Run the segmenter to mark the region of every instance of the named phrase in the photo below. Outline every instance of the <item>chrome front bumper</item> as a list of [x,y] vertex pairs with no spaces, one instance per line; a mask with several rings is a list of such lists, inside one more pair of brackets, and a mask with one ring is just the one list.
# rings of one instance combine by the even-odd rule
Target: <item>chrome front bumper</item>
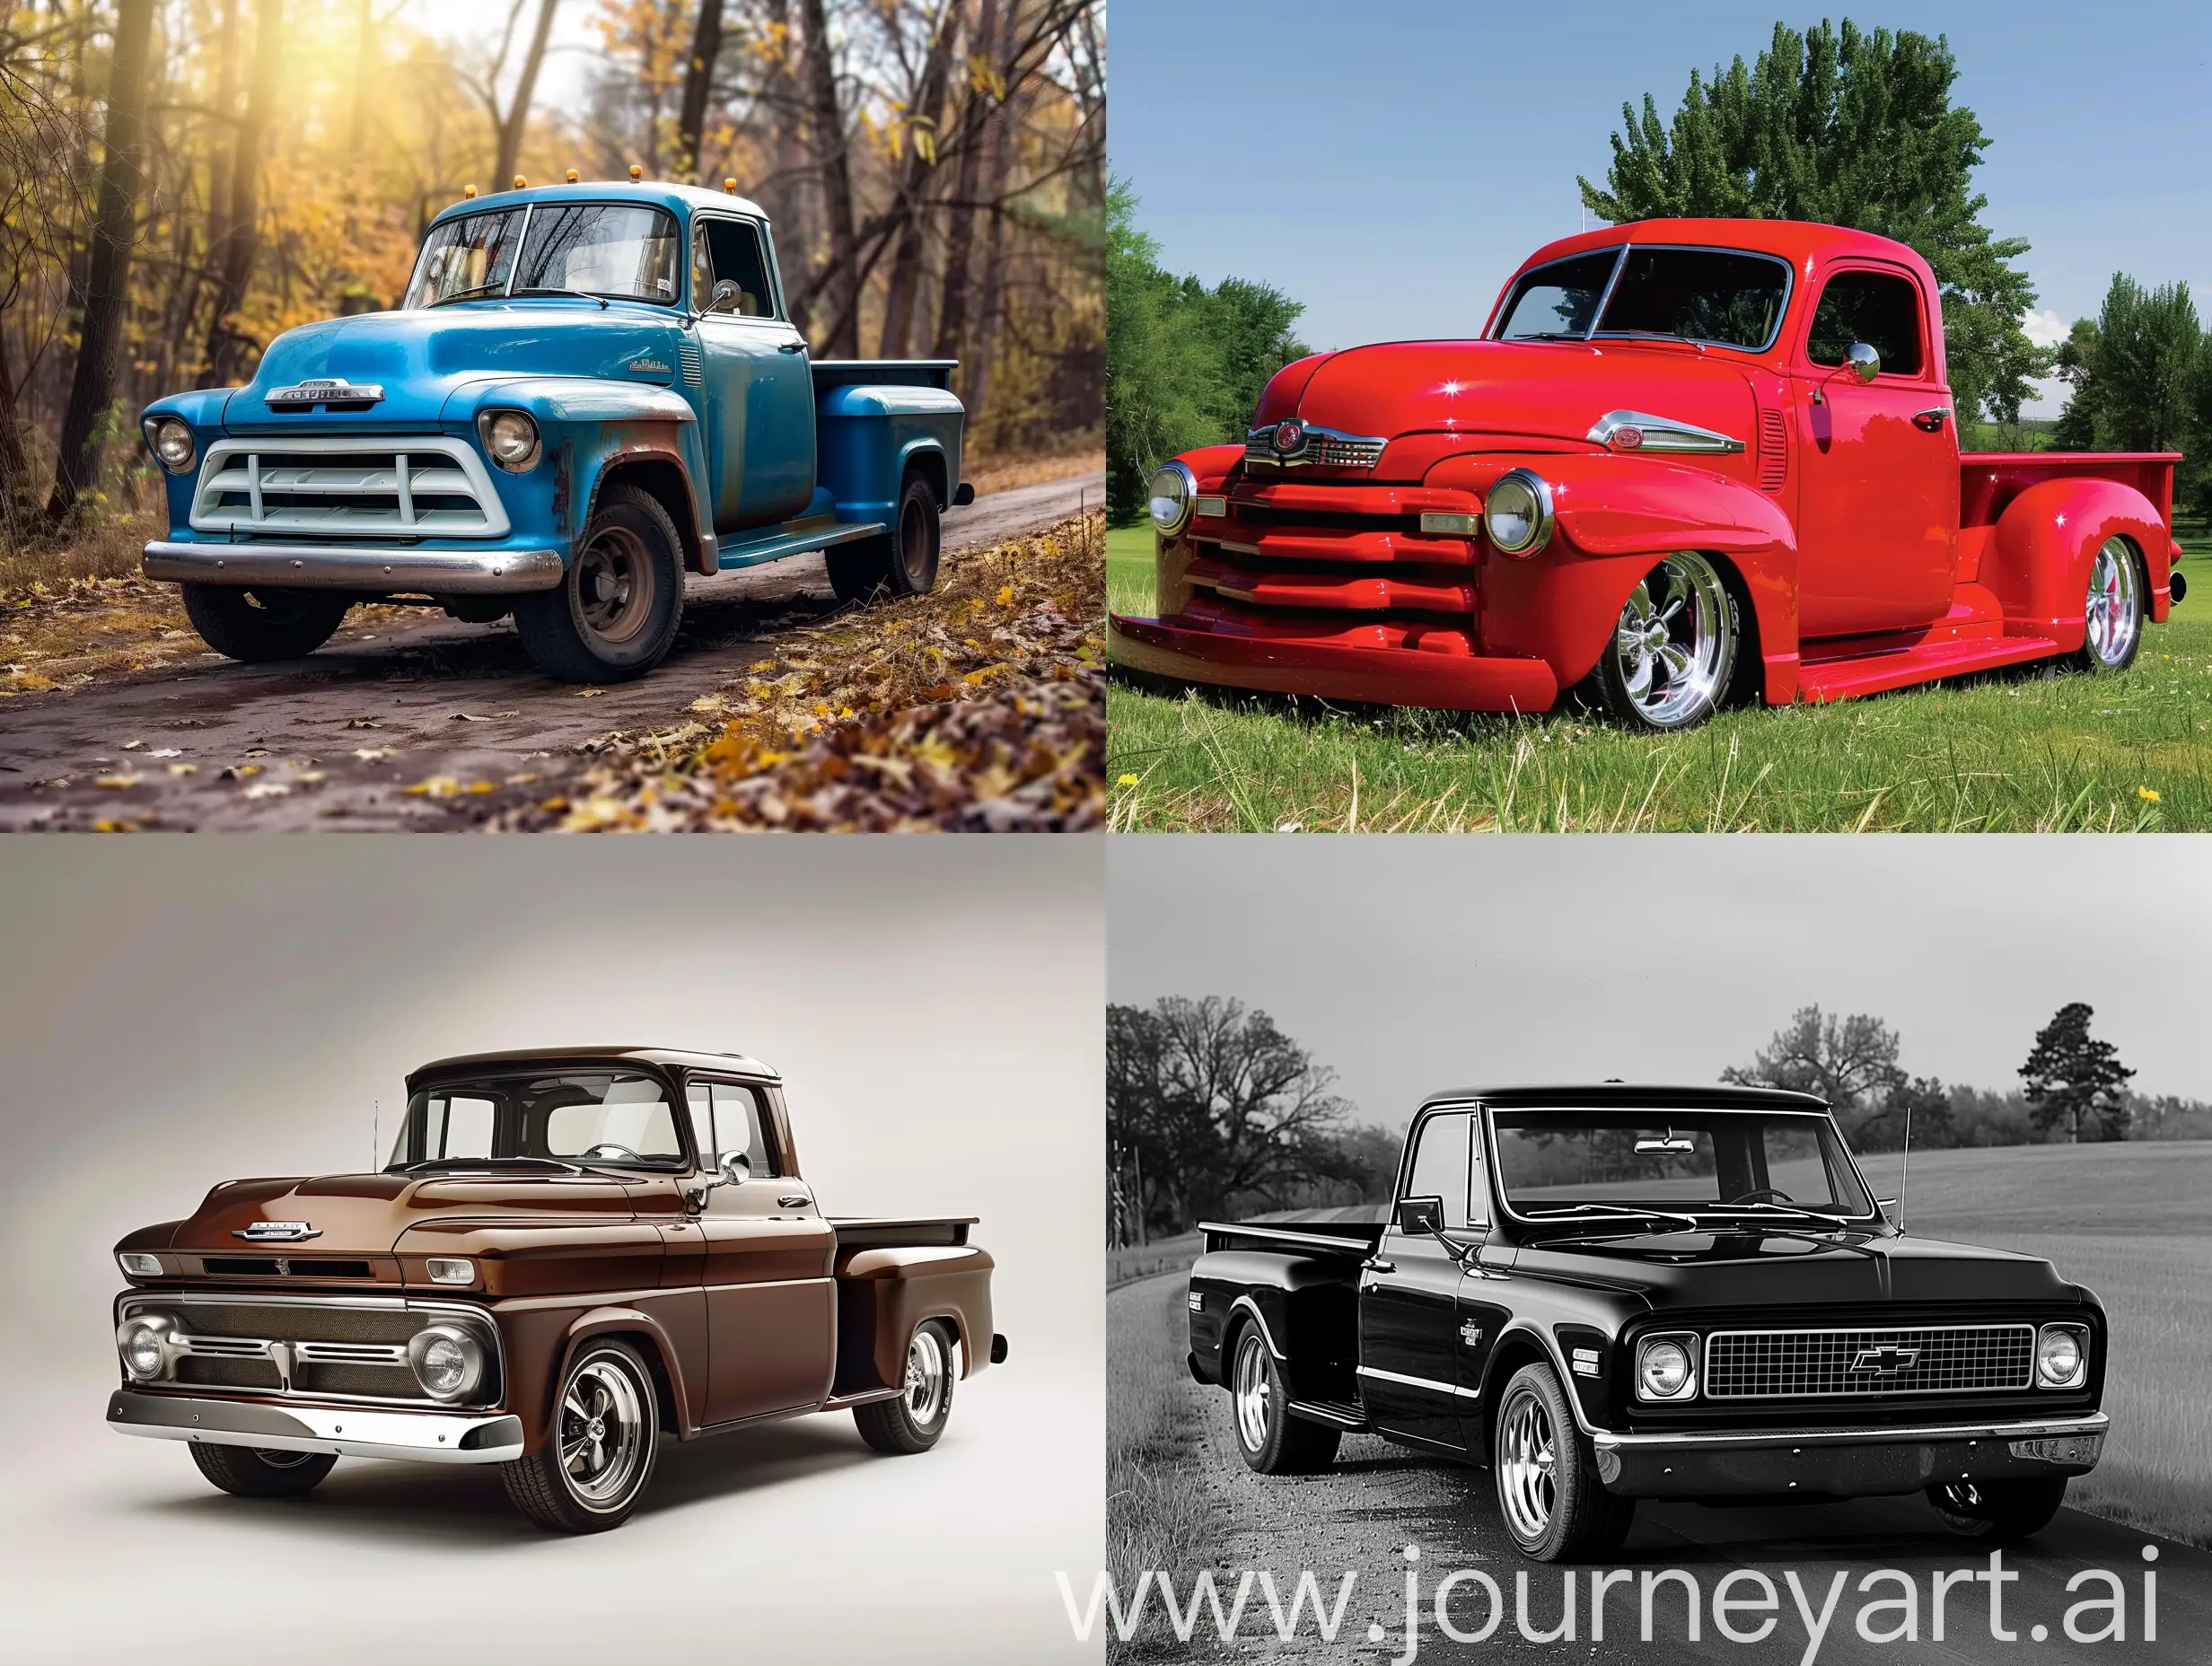
[[1690,1433],[1592,1433],[1599,1478],[1608,1491],[1628,1497],[1712,1497],[1789,1495],[1848,1497],[1911,1493],[1946,1480],[2085,1475],[2098,1462],[2110,1416],[2101,1412],[2012,1422],[1789,1431]]
[[497,594],[531,592],[557,587],[565,571],[560,551],[552,548],[461,550],[362,546],[152,542],[145,546],[142,566],[150,579],[228,585],[326,589],[364,593]]
[[277,1406],[261,1401],[150,1393],[117,1390],[109,1403],[108,1422],[118,1432],[144,1437],[339,1455],[456,1464],[497,1463],[522,1457],[525,1438],[521,1420],[512,1414],[379,1410],[341,1406]]

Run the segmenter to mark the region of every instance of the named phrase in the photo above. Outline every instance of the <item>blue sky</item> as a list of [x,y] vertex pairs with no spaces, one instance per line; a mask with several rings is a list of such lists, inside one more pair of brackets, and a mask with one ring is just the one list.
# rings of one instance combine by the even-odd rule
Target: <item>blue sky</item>
[[[1270,282],[1306,305],[1301,333],[1316,346],[1475,331],[1506,274],[1537,244],[1582,225],[1576,174],[1602,181],[1623,104],[1651,92],[1671,118],[1692,69],[1756,57],[1778,17],[1801,30],[1821,11],[1721,0],[1677,4],[1497,4],[1479,0],[1113,0],[1110,104],[1111,164],[1141,195],[1140,224],[1161,241],[1166,264],[1212,282],[1230,273]],[[1961,72],[1953,97],[1977,111],[1990,142],[1976,186],[1990,199],[1984,224],[2032,243],[2024,261],[2040,294],[2030,332],[2049,340],[2074,318],[2094,313],[2115,269],[2150,283],[2190,280],[2200,312],[2212,312],[2212,154],[2204,127],[2212,104],[2212,6],[2161,0],[2083,5],[2013,0],[2002,4],[1899,4],[1848,8],[1857,22],[1947,36]]]

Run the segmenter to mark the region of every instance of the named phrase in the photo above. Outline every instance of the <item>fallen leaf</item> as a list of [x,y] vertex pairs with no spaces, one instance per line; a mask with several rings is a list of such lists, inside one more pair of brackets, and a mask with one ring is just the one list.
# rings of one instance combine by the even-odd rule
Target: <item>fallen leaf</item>
[[129,789],[142,785],[142,777],[136,775],[110,775],[97,777],[93,783],[98,787],[110,789]]
[[183,756],[181,749],[172,748],[159,748],[150,750],[148,756],[154,758],[172,758]]
[[292,790],[287,784],[280,782],[261,782],[253,784],[243,789],[241,796],[250,800],[265,800],[288,795]]

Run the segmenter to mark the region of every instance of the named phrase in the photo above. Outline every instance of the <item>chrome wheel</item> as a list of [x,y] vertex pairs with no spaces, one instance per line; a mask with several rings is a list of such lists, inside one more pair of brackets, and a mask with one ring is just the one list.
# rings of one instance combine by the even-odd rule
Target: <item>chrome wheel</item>
[[594,1510],[614,1507],[624,1502],[644,1472],[651,1432],[646,1390],[615,1357],[602,1355],[585,1363],[573,1375],[563,1398],[557,1432],[561,1469],[569,1487],[579,1502]]
[[1234,1372],[1233,1404],[1239,1438],[1248,1451],[1261,1451],[1268,1439],[1273,1412],[1269,1374],[1264,1343],[1258,1332],[1247,1331],[1239,1346]]
[[596,638],[611,645],[626,643],[642,632],[654,609],[657,583],[654,566],[642,539],[626,526],[611,525],[603,528],[577,556],[575,580],[580,624]]
[[1655,728],[1672,728],[1698,720],[1716,703],[1733,658],[1734,617],[1725,588],[1712,564],[1695,551],[1667,556],[1633,591],[1619,618],[1611,648],[1623,692],[1639,716]]
[[949,1363],[942,1338],[935,1328],[926,1326],[917,1331],[910,1342],[901,1390],[909,1414],[916,1422],[924,1425],[935,1422],[945,1407]]
[[273,1469],[294,1469],[312,1460],[318,1454],[302,1451],[253,1449],[253,1455],[263,1463]]
[[1497,1459],[1497,1483],[1501,1506],[1515,1536],[1527,1544],[1540,1541],[1549,1530],[1557,1501],[1557,1456],[1554,1427],[1541,1399],[1532,1391],[1522,1390],[1507,1402],[1501,1422]]
[[2131,548],[2123,539],[2112,538],[2103,542],[2093,562],[2086,597],[2085,616],[2085,644],[2091,659],[2101,667],[2116,669],[2129,662],[2142,625],[2137,567]]

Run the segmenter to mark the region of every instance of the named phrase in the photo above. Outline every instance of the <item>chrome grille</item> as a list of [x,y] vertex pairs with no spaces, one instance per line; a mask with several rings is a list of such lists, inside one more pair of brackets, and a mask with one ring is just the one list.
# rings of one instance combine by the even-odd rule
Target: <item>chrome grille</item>
[[1251,430],[1244,454],[1247,465],[1264,465],[1291,469],[1314,466],[1339,469],[1371,469],[1376,467],[1388,441],[1382,437],[1354,435],[1309,425],[1302,426],[1299,446],[1287,452],[1278,451],[1275,444],[1277,425]]
[[329,436],[220,441],[208,448],[189,522],[198,531],[315,537],[503,537],[509,530],[509,520],[481,459],[469,443],[451,436],[414,435],[387,440]]
[[409,1307],[396,1300],[373,1299],[341,1302],[230,1300],[150,1293],[126,1299],[122,1313],[161,1312],[172,1316],[178,1327],[175,1382],[183,1386],[312,1399],[429,1405],[407,1360],[407,1344],[419,1330],[434,1324],[464,1324],[483,1340],[489,1360],[484,1382],[471,1402],[495,1403],[502,1376],[498,1332],[479,1311],[458,1305]]
[[1840,1397],[2016,1391],[2030,1387],[2035,1330],[2030,1324],[1996,1326],[1717,1332],[1707,1337],[1705,1349],[1706,1399],[1716,1399]]

